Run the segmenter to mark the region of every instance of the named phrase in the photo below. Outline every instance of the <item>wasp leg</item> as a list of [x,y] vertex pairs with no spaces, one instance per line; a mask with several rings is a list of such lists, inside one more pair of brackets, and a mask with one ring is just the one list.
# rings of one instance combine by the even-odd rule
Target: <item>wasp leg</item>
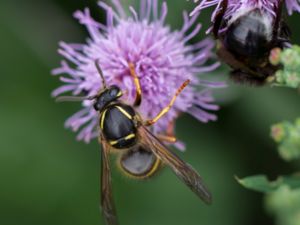
[[277,37],[275,43],[281,48],[290,48],[292,44],[291,45],[290,39],[291,35],[291,31],[287,24],[283,19],[282,21],[282,16],[283,0],[280,0],[276,11],[276,18],[273,30],[274,30],[273,35],[275,37]]
[[279,36],[277,35],[281,32],[279,31],[280,29],[282,18],[282,10],[283,0],[279,0],[278,2],[278,6],[275,9],[276,14],[276,18],[274,24],[273,31],[273,35],[274,37]]
[[165,142],[171,143],[175,143],[177,140],[175,136],[171,136],[162,134],[157,134],[159,135],[156,135],[159,140]]
[[279,47],[283,49],[286,48],[291,48],[292,45],[291,42],[290,38],[292,34],[290,29],[287,24],[283,21],[281,21],[280,27],[279,34],[277,38],[277,43]]
[[228,0],[223,0],[221,4],[221,9],[216,15],[214,19],[213,28],[212,32],[216,40],[217,38],[218,40],[219,35],[219,31],[222,25],[223,21],[223,17],[227,9],[228,4]]
[[144,124],[146,126],[150,126],[154,124],[163,116],[170,110],[179,94],[182,92],[185,87],[189,84],[190,80],[186,80],[180,87],[176,92],[175,94],[168,105],[160,111],[156,117],[150,120],[145,121]]
[[135,71],[135,67],[133,63],[129,63],[128,65],[129,65],[130,74],[132,77],[133,78],[136,89],[136,97],[134,102],[134,106],[139,106],[141,104],[142,96],[141,96],[142,94],[140,82],[138,77]]
[[174,130],[175,127],[174,120],[172,121],[168,124],[167,129],[165,134],[158,134],[157,136],[161,141],[171,143],[175,143],[177,142],[177,138],[175,137]]

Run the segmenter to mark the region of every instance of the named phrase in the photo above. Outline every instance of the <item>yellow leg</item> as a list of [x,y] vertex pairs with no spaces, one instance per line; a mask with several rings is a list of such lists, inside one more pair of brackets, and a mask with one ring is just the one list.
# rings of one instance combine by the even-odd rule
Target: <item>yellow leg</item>
[[175,120],[171,121],[167,127],[166,133],[164,134],[160,134],[156,135],[160,140],[164,142],[175,143],[177,141],[177,137],[176,139],[174,132],[175,126],[175,121],[173,121]]
[[139,106],[141,103],[141,96],[142,94],[140,82],[138,77],[135,71],[135,67],[133,63],[128,63],[129,67],[130,73],[134,81],[134,82],[136,89],[136,96],[134,104],[134,106]]
[[183,91],[183,90],[190,82],[190,80],[186,80],[180,87],[176,92],[175,94],[168,105],[168,106],[161,110],[161,112],[154,118],[145,122],[144,124],[145,126],[149,126],[154,124],[163,116],[170,110],[179,94]]
[[160,140],[164,142],[175,143],[177,141],[176,137],[172,136],[170,136],[162,134],[159,134],[155,136]]

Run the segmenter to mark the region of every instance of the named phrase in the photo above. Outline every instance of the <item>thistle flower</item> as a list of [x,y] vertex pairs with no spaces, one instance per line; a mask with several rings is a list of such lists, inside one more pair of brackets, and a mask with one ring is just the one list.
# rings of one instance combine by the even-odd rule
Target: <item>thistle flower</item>
[[[238,12],[241,10],[245,11],[248,9],[258,8],[264,11],[274,17],[276,16],[276,11],[281,1],[282,0],[228,0],[227,10],[226,11],[224,17],[224,19],[229,20]],[[193,15],[199,12],[204,9],[212,6],[216,6],[211,19],[213,23],[214,21],[217,13],[221,10],[222,6],[222,2],[225,0],[194,0],[195,3],[199,2],[198,6],[192,11],[190,15]],[[300,0],[285,0],[286,7],[290,16],[294,12],[292,11],[300,12]]]
[[[127,16],[119,0],[111,0],[115,9],[103,2],[97,3],[107,14],[106,25],[96,21],[91,17],[89,9],[75,12],[74,17],[78,19],[80,23],[86,27],[91,37],[83,44],[69,44],[61,42],[58,52],[66,59],[73,64],[73,68],[63,59],[60,68],[53,70],[53,75],[67,74],[67,77],[61,75],[60,79],[64,84],[52,93],[53,98],[66,92],[70,92],[75,96],[80,95],[93,96],[103,87],[95,66],[95,59],[99,61],[108,85],[114,84],[120,87],[127,95],[122,99],[130,105],[134,101],[135,93],[135,87],[129,69],[129,62],[134,64],[137,75],[140,79],[142,90],[142,105],[137,109],[144,119],[153,118],[161,109],[167,105],[179,86],[187,79],[191,79],[191,84],[180,94],[171,110],[153,126],[153,132],[157,134],[165,132],[170,123],[176,119],[180,113],[187,112],[202,122],[214,121],[218,117],[207,111],[215,111],[219,108],[213,101],[211,94],[211,88],[224,86],[223,82],[211,82],[200,79],[196,75],[215,70],[219,66],[218,62],[208,65],[204,65],[213,55],[211,51],[215,45],[209,38],[189,46],[188,41],[197,35],[201,28],[201,24],[195,24],[197,15],[190,17],[184,12],[184,23],[181,29],[173,32],[165,22],[167,14],[167,4],[163,2],[160,14],[157,0],[142,0],[139,14],[133,7],[129,7],[132,16]],[[72,116],[66,121],[65,126],[76,132],[81,129],[76,139],[87,142],[98,136],[98,116],[90,101],[86,100],[82,102],[83,109]],[[196,85],[203,87],[200,91],[196,90]],[[181,144],[176,143],[178,148],[184,148]]]

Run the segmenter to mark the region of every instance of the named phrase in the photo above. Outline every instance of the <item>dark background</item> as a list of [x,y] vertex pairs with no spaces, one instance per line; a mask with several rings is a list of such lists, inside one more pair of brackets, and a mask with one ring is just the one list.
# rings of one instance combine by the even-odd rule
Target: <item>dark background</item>
[[[60,40],[71,42],[83,42],[87,36],[85,29],[72,18],[73,11],[89,6],[95,19],[103,20],[103,12],[97,8],[96,1],[72,0],[17,1],[0,0],[0,69],[1,73],[0,90],[1,101],[0,118],[0,225],[7,225],[72,225],[103,224],[99,211],[99,176],[100,154],[98,142],[94,141],[88,145],[75,141],[75,134],[63,128],[64,120],[80,108],[80,104],[57,104],[50,97],[50,92],[59,85],[58,78],[50,76],[50,70],[58,66],[61,58],[56,52]],[[278,174],[290,173],[296,169],[296,165],[284,163],[277,155],[276,146],[269,136],[270,125],[285,119],[294,120],[300,113],[299,95],[293,90],[282,88],[261,88],[241,87],[230,83],[229,88],[218,93],[217,100],[223,109],[218,112],[219,118],[217,123],[201,124],[188,115],[178,119],[177,136],[187,144],[188,152],[179,154],[199,171],[212,191],[214,198],[213,205],[208,207],[203,204],[167,169],[154,179],[144,182],[133,181],[123,177],[117,170],[113,171],[114,192],[120,219],[123,225],[183,225],[236,225],[273,224],[272,219],[264,212],[262,195],[244,189],[234,180],[234,175],[241,177],[259,173],[266,173],[273,179]],[[175,28],[180,28],[182,21],[180,15],[183,8],[191,11],[193,4],[184,0],[169,0],[168,22]],[[300,36],[297,21],[300,21],[300,15],[295,15],[287,20],[294,33],[294,42],[299,44]],[[209,23],[210,10],[206,10],[200,17],[204,25],[203,34]],[[216,79],[227,79],[225,66]]]

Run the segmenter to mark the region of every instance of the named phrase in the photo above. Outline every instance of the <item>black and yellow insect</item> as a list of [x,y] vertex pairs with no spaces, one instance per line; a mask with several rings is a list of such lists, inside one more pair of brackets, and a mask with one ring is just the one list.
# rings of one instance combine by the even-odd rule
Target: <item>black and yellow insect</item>
[[[120,99],[123,93],[118,86],[113,86],[107,87],[102,71],[96,59],[95,65],[102,79],[103,87],[96,96],[85,98],[94,101],[94,107],[99,113],[99,124],[100,130],[99,141],[102,147],[101,196],[101,204],[103,216],[107,225],[117,225],[118,223],[112,193],[109,153],[114,152],[119,154],[119,168],[124,172],[131,177],[143,179],[151,176],[156,173],[162,164],[169,166],[178,177],[199,197],[206,203],[211,203],[211,195],[198,174],[191,166],[187,164],[165,146],[162,141],[174,142],[174,137],[161,135],[154,136],[146,127],[155,124],[161,117],[167,113],[174,103],[176,98],[184,88],[188,85],[189,81],[184,82],[170,102],[154,119],[144,121],[135,108],[140,105],[142,98],[142,93],[140,83],[135,71],[133,63],[129,63],[129,68],[131,76],[133,77],[136,88],[136,98],[133,106],[124,103]],[[82,98],[70,97],[59,97],[58,101],[73,100],[82,100]]]

